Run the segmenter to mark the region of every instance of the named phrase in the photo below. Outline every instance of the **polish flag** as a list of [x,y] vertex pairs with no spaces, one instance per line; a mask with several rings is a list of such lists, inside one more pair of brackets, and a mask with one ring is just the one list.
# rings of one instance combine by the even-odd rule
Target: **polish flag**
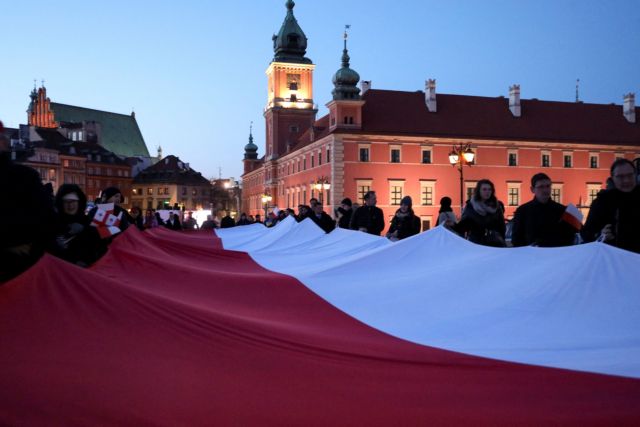
[[583,215],[581,211],[573,204],[569,204],[566,209],[561,218],[564,221],[571,225],[574,229],[578,231],[582,228],[583,224]]
[[352,230],[336,229],[327,235],[308,218],[300,223],[289,217],[270,229],[258,224],[208,232],[177,234],[161,227],[142,232],[131,226],[109,246],[109,252],[88,270],[47,255],[25,273],[0,287],[0,425],[72,425],[413,426],[540,426],[640,426],[640,286],[640,255],[606,245],[590,244],[559,248],[493,248],[476,245],[440,227],[397,242]]
[[99,234],[102,239],[111,237],[121,232],[119,227],[122,216],[122,211],[118,215],[114,215],[114,203],[110,203],[106,204],[100,204],[96,205],[97,209],[90,225],[96,227]]

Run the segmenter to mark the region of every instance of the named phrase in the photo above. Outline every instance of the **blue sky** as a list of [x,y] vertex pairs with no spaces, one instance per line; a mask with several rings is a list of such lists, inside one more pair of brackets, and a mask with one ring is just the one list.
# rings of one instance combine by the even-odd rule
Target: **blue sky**
[[[56,102],[128,114],[134,109],[150,153],[160,144],[165,154],[175,154],[208,177],[217,176],[221,166],[223,178],[242,174],[241,160],[250,122],[254,121],[254,135],[261,156],[264,152],[264,120],[262,114],[267,95],[265,70],[273,56],[271,35],[279,30],[286,12],[284,0],[213,1],[86,1],[60,0],[53,2],[34,0],[27,2],[8,2],[1,7],[4,30],[1,39],[3,64],[0,70],[0,119],[13,128],[26,121],[26,111],[34,78],[45,79],[50,98]],[[556,1],[467,1],[297,0],[294,12],[309,40],[307,55],[316,65],[314,77],[315,102],[320,106],[319,117],[327,112],[324,106],[330,99],[332,74],[340,67],[343,24],[351,24],[349,44],[351,64],[364,80],[372,80],[374,88],[412,91],[424,89],[424,79],[437,78],[437,92],[485,96],[508,95],[508,85],[519,82],[523,98],[574,101],[576,78],[580,78],[580,97],[584,102],[621,104],[623,93],[640,92],[640,1]]]

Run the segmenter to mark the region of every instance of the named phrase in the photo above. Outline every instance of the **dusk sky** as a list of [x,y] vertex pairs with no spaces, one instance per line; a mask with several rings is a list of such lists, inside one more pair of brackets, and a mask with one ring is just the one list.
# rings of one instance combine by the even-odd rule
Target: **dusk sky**
[[[133,109],[151,155],[161,145],[165,154],[175,154],[208,177],[217,177],[221,166],[222,176],[239,178],[251,120],[260,157],[264,154],[264,120],[262,114],[267,98],[266,69],[273,56],[271,35],[278,31],[286,15],[285,0],[224,1],[120,1],[100,2],[61,0],[54,2],[36,0],[4,2],[0,9],[3,25],[0,82],[0,119],[11,128],[24,123],[33,79],[44,79],[51,101],[126,114]],[[574,101],[576,80],[580,78],[580,99],[587,103],[622,103],[623,93],[634,92],[640,96],[640,0],[620,1],[546,1],[461,1],[297,0],[294,13],[308,40],[307,56],[315,63],[314,94],[321,118],[331,97],[331,76],[340,66],[343,25],[350,24],[349,50],[352,67],[376,89],[423,91],[425,78],[437,78],[437,93],[507,97],[509,85],[519,82],[523,99]]]

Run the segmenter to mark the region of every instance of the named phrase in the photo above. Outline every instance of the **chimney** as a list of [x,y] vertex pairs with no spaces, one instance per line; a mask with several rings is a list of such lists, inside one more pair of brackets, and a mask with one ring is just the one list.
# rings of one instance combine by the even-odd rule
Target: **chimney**
[[425,100],[428,110],[433,113],[437,112],[436,99],[436,79],[428,79],[425,83]]
[[361,82],[361,95],[364,95],[370,88],[371,90],[371,81],[367,81],[363,80]]
[[635,93],[629,93],[624,95],[623,110],[624,116],[628,122],[632,123],[636,123],[635,106]]
[[520,89],[520,84],[515,84],[509,87],[509,108],[512,113],[514,117],[521,117]]

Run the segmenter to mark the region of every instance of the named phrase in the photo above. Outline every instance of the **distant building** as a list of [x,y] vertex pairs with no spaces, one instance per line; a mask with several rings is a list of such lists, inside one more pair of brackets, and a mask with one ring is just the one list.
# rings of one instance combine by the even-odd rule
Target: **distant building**
[[237,219],[242,211],[241,201],[242,199],[242,190],[239,182],[232,177],[228,178],[211,179],[212,189],[212,198],[211,196],[212,206],[214,211],[224,211],[234,218]]
[[132,157],[136,156],[149,157],[149,153],[133,112],[129,115],[109,112],[52,102],[47,96],[46,88],[43,86],[38,89],[34,88],[30,95],[31,101],[28,108],[28,124],[36,127],[60,129],[70,140],[97,143],[109,151],[123,157]]
[[260,159],[251,134],[244,153],[243,204],[249,215],[264,212],[263,195],[271,195],[270,207],[293,207],[319,196],[325,201],[325,210],[331,213],[345,196],[360,203],[367,190],[375,190],[388,222],[405,195],[412,195],[414,212],[422,219],[423,229],[429,229],[436,221],[441,196],[451,196],[456,214],[461,210],[460,173],[450,165],[449,156],[453,145],[469,144],[476,155],[474,166],[464,166],[463,199],[467,199],[480,178],[489,178],[494,182],[498,198],[504,202],[508,218],[519,205],[532,199],[529,182],[532,174],[546,172],[553,180],[552,197],[563,204],[572,203],[588,207],[608,176],[611,163],[618,157],[633,159],[640,156],[640,124],[633,94],[625,95],[622,105],[609,105],[520,99],[520,85],[509,87],[509,97],[488,97],[436,94],[436,80],[426,80],[424,90],[411,92],[373,89],[370,81],[363,81],[359,88],[360,75],[351,68],[345,35],[341,67],[333,76],[332,98],[326,105],[330,113],[316,120],[312,86],[314,64],[306,57],[307,39],[293,15],[294,2],[288,1],[286,18],[274,40],[274,57],[267,69],[268,97],[264,115],[266,123],[266,153]]
[[47,95],[46,87],[42,86],[38,89],[34,88],[30,95],[30,101],[27,111],[29,125],[22,125],[11,136],[15,160],[35,168],[40,174],[44,183],[50,183],[55,191],[63,183],[77,183],[86,193],[89,200],[94,200],[99,197],[102,190],[111,186],[119,187],[124,197],[123,207],[130,208],[131,184],[134,173],[151,164],[154,159],[150,158],[147,148],[133,113],[129,115],[108,112],[51,102]]
[[210,209],[211,195],[212,184],[198,172],[190,168],[189,164],[182,161],[176,156],[170,155],[143,170],[135,177],[131,194],[132,206],[137,206],[143,209],[159,209],[172,208],[176,205],[187,210]]
[[59,129],[47,128],[39,128],[25,125],[21,125],[20,129],[15,131],[11,137],[13,158],[18,162],[31,167],[38,171],[44,184],[50,183],[54,191],[64,183],[71,183],[79,185],[87,195],[89,201],[99,198],[101,190],[114,185],[119,188],[124,196],[123,207],[128,208],[130,203],[131,175],[131,166],[123,159],[99,145],[94,143],[78,141],[73,141],[63,135]]

